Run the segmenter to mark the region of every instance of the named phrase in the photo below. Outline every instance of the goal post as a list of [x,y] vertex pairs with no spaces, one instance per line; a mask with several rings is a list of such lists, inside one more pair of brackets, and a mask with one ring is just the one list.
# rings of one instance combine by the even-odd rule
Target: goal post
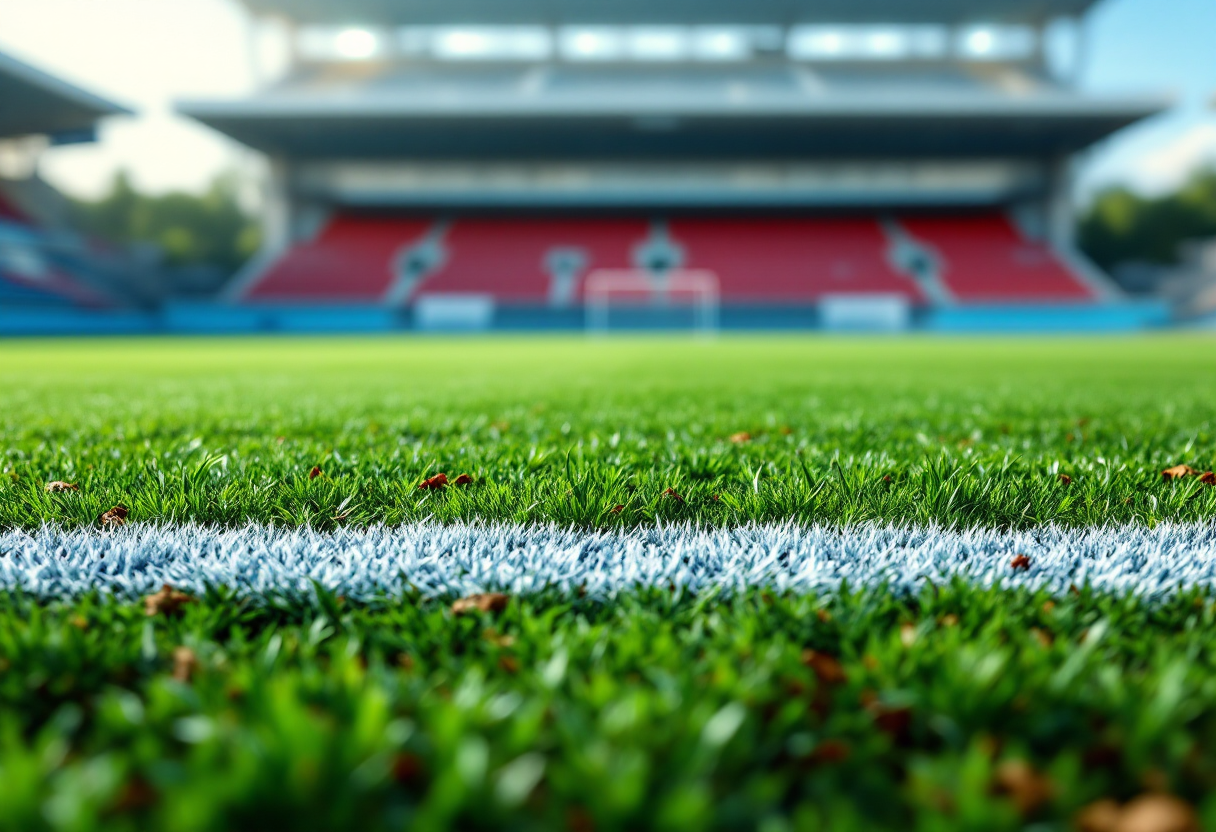
[[707,334],[716,331],[718,326],[720,299],[719,279],[713,271],[698,269],[677,269],[658,274],[641,269],[599,269],[589,273],[584,282],[584,302],[587,331],[593,333],[608,333],[612,327],[613,310],[641,310],[688,309],[692,329]]

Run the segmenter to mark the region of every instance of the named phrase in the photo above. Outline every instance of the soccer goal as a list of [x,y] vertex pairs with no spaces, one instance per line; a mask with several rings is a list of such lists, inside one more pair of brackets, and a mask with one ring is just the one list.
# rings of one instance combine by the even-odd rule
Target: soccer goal
[[717,331],[720,301],[719,281],[716,274],[707,270],[672,270],[659,274],[637,269],[600,269],[590,273],[584,281],[584,300],[587,331],[593,333],[607,333],[613,329],[658,328],[675,328],[688,327],[704,334]]

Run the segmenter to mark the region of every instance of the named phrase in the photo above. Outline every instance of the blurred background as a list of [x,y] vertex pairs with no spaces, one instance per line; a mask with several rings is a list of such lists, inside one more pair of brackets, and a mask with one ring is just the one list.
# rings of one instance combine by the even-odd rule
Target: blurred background
[[1216,2],[1200,0],[514,0],[0,0],[0,334],[293,331],[755,329],[990,331],[1123,331],[1167,326],[1216,327]]

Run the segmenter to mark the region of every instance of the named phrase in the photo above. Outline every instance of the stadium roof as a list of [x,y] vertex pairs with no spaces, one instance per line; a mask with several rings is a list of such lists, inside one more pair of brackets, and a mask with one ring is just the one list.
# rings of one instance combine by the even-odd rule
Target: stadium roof
[[98,119],[107,115],[130,114],[129,110],[43,72],[0,52],[0,138],[44,134],[55,136],[67,136],[91,131]]
[[504,24],[519,23],[582,23],[627,24],[704,22],[748,24],[877,22],[884,23],[917,22],[949,23],[953,22],[1040,23],[1054,18],[1081,15],[1097,0],[746,0],[523,0],[244,0],[247,6],[259,13],[284,16],[302,23],[346,25]]
[[1036,155],[1073,152],[1169,105],[1161,97],[1117,98],[1082,95],[1008,68],[987,76],[957,68],[907,69],[897,72],[850,67],[808,69],[784,64],[719,67],[487,66],[390,68],[375,76],[323,70],[241,101],[183,103],[178,109],[251,146],[270,153],[303,158],[422,158],[801,157],[853,155],[912,156]]

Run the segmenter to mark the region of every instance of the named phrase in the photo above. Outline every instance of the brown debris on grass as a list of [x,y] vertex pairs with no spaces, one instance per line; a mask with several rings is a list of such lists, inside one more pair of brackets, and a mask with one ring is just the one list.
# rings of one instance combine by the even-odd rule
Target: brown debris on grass
[[185,606],[193,602],[194,598],[186,593],[175,589],[168,584],[164,584],[159,592],[144,596],[145,614],[150,617],[162,614],[168,616],[180,614]]
[[1179,464],[1163,470],[1161,473],[1163,479],[1167,481],[1192,476],[1197,476],[1200,472],[1186,464]]
[[829,654],[811,649],[804,649],[801,658],[802,664],[811,669],[819,681],[826,685],[835,685],[842,684],[847,681],[847,676],[839,660]]
[[97,519],[98,524],[103,530],[116,529],[124,525],[127,521],[129,514],[129,510],[125,505],[119,504],[109,510],[101,514]]
[[997,767],[993,775],[992,788],[993,793],[1008,798],[1023,816],[1031,815],[1050,801],[1055,793],[1055,786],[1049,779],[1024,760],[1015,759],[1001,762]]
[[461,615],[475,611],[490,613],[499,613],[506,609],[509,602],[509,596],[503,593],[493,592],[489,593],[480,593],[456,600],[451,606],[451,610],[454,615]]
[[184,683],[189,683],[199,666],[199,661],[193,650],[185,646],[180,646],[174,649],[173,657],[174,661],[173,678],[177,681]]
[[45,490],[49,493],[59,493],[79,491],[79,485],[62,481],[51,481],[45,486]]

